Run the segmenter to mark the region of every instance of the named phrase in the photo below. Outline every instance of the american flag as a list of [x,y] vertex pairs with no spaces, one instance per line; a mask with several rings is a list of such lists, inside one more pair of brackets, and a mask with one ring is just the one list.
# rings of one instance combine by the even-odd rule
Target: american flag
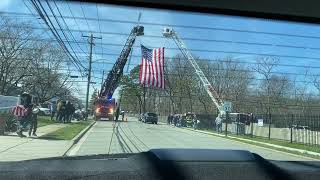
[[140,72],[139,76],[140,84],[142,84],[148,87],[155,87],[164,89],[165,87],[164,72],[164,50],[163,46],[162,48],[149,49],[141,45],[142,55],[142,59],[140,68]]
[[22,117],[26,116],[28,112],[27,113],[27,109],[25,109],[23,105],[18,105],[12,108],[12,113],[13,115],[18,117]]

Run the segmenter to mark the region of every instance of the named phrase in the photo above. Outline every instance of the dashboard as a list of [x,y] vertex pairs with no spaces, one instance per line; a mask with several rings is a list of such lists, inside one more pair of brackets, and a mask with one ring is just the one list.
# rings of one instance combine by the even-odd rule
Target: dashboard
[[0,162],[0,179],[31,179],[29,180],[44,179],[48,180],[57,179],[110,179],[114,180],[125,179],[144,179],[148,180],[155,179],[217,179],[221,180],[238,179],[307,179],[319,179],[320,175],[320,162],[314,161],[269,161],[256,154],[247,151],[235,150],[192,149],[153,149],[147,152],[132,154],[96,155],[88,156],[62,157],[11,162]]

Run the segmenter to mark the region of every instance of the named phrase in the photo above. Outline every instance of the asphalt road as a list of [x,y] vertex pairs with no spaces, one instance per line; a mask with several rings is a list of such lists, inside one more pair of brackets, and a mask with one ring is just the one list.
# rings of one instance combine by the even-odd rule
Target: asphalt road
[[265,158],[275,160],[310,160],[310,158],[278,151],[256,146],[235,141],[215,136],[192,131],[163,124],[147,124],[139,122],[136,118],[128,118],[128,122],[115,123],[108,121],[98,121],[68,153],[69,156],[78,155],[108,154],[123,153],[132,153],[146,151],[155,148],[194,148],[217,149],[229,149],[248,150],[258,154]]

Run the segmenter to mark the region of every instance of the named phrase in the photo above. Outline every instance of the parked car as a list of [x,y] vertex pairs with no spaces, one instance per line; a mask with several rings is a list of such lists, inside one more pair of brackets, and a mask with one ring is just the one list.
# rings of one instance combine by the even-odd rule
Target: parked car
[[153,124],[157,124],[158,122],[158,117],[156,113],[148,112],[144,114],[143,117],[142,122],[147,123],[147,122],[151,122]]
[[309,126],[295,125],[297,124],[291,126],[293,127],[291,128],[296,129],[309,130],[310,130],[310,127]]
[[84,116],[81,110],[82,109],[77,109],[74,113],[73,118],[74,116],[74,119],[78,120],[76,121],[84,120]]
[[37,113],[41,116],[50,116],[51,114],[51,112],[49,108],[38,107],[39,109],[39,113]]

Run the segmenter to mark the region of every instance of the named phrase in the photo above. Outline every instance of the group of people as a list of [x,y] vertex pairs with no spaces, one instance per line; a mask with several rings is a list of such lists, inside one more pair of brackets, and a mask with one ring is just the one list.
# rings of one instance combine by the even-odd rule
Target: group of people
[[[199,129],[200,124],[200,120],[197,118],[195,114],[186,116],[183,116],[179,114],[170,114],[167,119],[167,124],[177,126],[175,127],[180,127],[184,125],[187,126],[188,126],[188,122],[192,122],[192,127],[195,129]],[[222,133],[222,119],[219,114],[215,119],[214,124],[214,131],[215,129],[218,133]],[[182,122],[185,121],[184,123]]]
[[[33,136],[37,136],[36,132],[37,130],[38,120],[37,116],[40,111],[39,107],[41,107],[38,101],[33,98],[29,93],[25,92],[23,93],[22,93],[20,97],[20,101],[17,106],[13,107],[12,112],[15,118],[18,136],[23,137],[27,137],[22,132],[28,128],[29,128],[28,134]],[[54,116],[55,117],[55,121],[63,123],[70,123],[74,116],[75,112],[75,106],[69,101],[61,100],[57,100],[59,101],[49,103],[49,108],[51,112],[51,120],[54,120]],[[76,117],[74,118],[81,119],[77,117]]]
[[75,112],[75,108],[74,104],[69,101],[61,100],[56,101],[58,102],[52,102],[50,105],[51,116],[51,120],[53,120],[54,116],[56,116],[55,119],[57,122],[66,123],[70,123],[73,118],[73,116]]
[[191,126],[195,129],[198,129],[200,125],[200,121],[196,116],[195,114],[190,115],[186,116],[183,116],[179,114],[174,114],[176,115],[170,114],[167,119],[167,124],[177,126],[175,127],[188,126],[186,127]]

